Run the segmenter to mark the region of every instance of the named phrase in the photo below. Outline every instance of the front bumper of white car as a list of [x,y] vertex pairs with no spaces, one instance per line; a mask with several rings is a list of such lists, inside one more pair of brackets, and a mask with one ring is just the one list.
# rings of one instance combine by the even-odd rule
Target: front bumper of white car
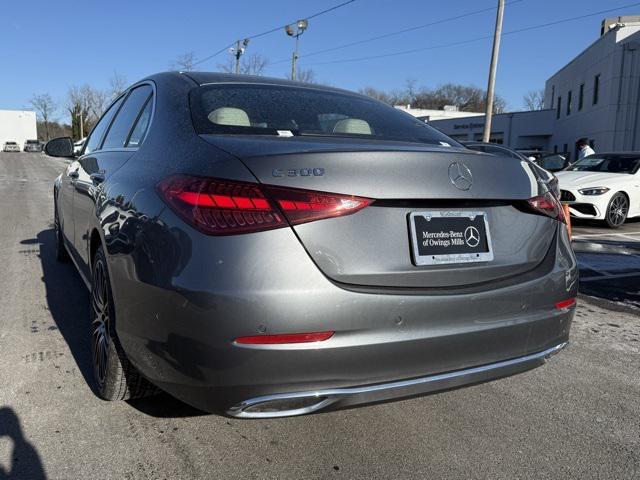
[[606,217],[607,208],[610,200],[615,191],[609,191],[600,195],[584,195],[580,193],[578,189],[570,188],[561,188],[561,201],[569,206],[569,210],[572,217],[586,219],[604,220]]

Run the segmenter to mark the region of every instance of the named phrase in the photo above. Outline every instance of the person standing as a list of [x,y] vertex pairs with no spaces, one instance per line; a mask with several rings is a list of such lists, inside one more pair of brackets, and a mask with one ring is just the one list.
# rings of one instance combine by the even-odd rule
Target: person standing
[[577,145],[579,150],[578,155],[578,160],[579,160],[587,156],[595,154],[595,151],[590,146],[587,138],[582,138],[578,140]]

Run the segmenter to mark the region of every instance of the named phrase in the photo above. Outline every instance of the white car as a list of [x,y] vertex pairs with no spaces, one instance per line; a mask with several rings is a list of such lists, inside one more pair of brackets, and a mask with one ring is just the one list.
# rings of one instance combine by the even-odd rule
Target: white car
[[608,226],[612,228],[620,227],[627,218],[640,216],[640,152],[614,153],[594,154],[577,161],[564,171],[556,172],[561,192],[561,199],[563,203],[567,203],[572,217],[605,221]]
[[86,141],[86,137],[83,138],[74,143],[74,154],[79,155],[83,148],[85,141]]

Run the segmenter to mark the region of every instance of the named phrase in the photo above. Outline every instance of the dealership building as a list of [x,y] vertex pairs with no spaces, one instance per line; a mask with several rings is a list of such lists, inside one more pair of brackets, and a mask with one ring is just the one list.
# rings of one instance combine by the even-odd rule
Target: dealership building
[[[597,151],[640,150],[640,16],[610,18],[603,21],[599,38],[585,50],[546,81],[543,110],[497,114],[492,117],[491,141],[520,149],[534,149],[565,153],[574,159],[577,153],[576,144],[578,139],[585,137]],[[471,114],[471,116],[430,120],[430,124],[459,141],[481,141],[484,127],[484,115]]]
[[0,110],[0,150],[6,141],[16,141],[22,150],[24,144],[27,139],[37,139],[37,131],[36,116],[35,112],[31,111]]

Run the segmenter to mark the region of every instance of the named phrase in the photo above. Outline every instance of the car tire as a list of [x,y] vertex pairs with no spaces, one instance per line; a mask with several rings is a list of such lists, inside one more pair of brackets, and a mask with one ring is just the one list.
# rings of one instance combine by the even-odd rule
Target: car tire
[[629,201],[625,194],[621,192],[616,192],[610,200],[605,213],[605,222],[609,228],[618,228],[623,225],[627,217],[629,206]]
[[54,203],[54,224],[55,246],[55,254],[56,260],[62,263],[67,263],[69,260],[69,255],[64,245],[64,240],[62,232],[60,228],[59,220],[57,211],[57,207]]
[[141,376],[126,356],[117,336],[115,326],[115,309],[106,261],[103,249],[99,247],[93,259],[90,304],[90,324],[91,360],[97,394],[103,399],[109,401],[124,400],[143,397],[156,393],[157,388]]

